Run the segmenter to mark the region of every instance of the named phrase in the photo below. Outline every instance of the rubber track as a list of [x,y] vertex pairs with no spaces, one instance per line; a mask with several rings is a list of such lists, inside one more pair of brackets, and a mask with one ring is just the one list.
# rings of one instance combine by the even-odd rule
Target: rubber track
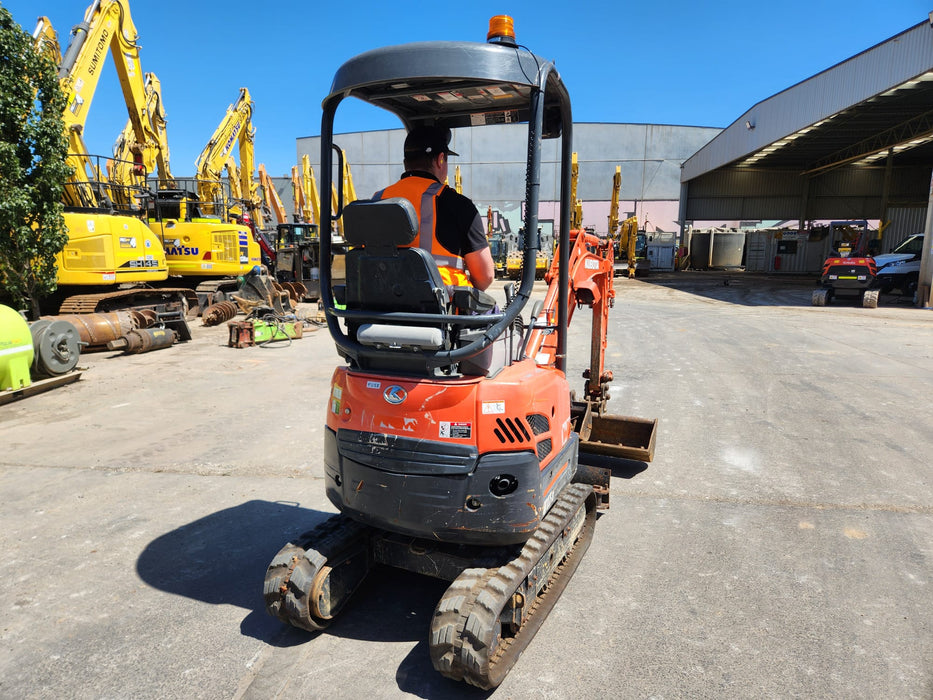
[[281,549],[268,566],[264,581],[263,596],[269,614],[293,626],[314,632],[325,629],[331,621],[315,616],[311,611],[310,594],[315,577],[328,560],[337,558],[341,551],[355,540],[371,531],[368,527],[354,521],[339,513],[329,518],[298,538],[297,543],[288,543]]
[[193,296],[191,290],[180,288],[138,288],[95,294],[82,294],[70,296],[63,301],[59,309],[58,314],[79,314],[96,312],[99,304],[104,301],[126,299],[128,308],[133,306],[134,298],[138,296],[162,294],[166,296],[174,295],[178,301],[183,299],[190,304]]
[[[515,559],[501,567],[490,569],[467,569],[453,582],[437,605],[430,630],[429,650],[434,668],[444,676],[488,690],[498,686],[530,642],[559,597],[590,543],[595,527],[596,510],[592,487],[586,484],[570,484],[565,490]],[[551,548],[582,507],[587,508],[582,528],[576,541],[568,550],[562,562],[555,567],[547,583],[529,606],[523,625],[514,637],[502,637],[499,616],[536,564],[549,554]]]

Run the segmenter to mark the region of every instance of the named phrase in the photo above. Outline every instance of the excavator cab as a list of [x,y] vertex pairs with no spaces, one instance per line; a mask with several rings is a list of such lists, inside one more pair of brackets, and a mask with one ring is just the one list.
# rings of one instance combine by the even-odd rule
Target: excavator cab
[[[324,490],[340,513],[282,548],[267,568],[263,595],[268,613],[307,631],[325,629],[373,566],[380,563],[452,581],[432,617],[428,644],[433,666],[445,676],[488,689],[497,686],[528,645],[585,553],[594,532],[597,507],[608,506],[609,470],[584,464],[586,452],[651,461],[656,422],[603,415],[612,374],[603,370],[606,322],[613,297],[611,247],[593,234],[570,230],[571,108],[568,93],[553,63],[516,44],[510,17],[492,20],[486,42],[427,42],[372,50],[341,65],[324,102],[321,132],[322,191],[327,192],[343,171],[343,152],[333,144],[335,113],[343,100],[352,96],[396,114],[408,130],[422,124],[456,128],[527,123],[527,154],[524,214],[523,266],[518,290],[510,284],[502,299],[443,284],[434,257],[411,244],[420,225],[408,200],[321,201],[321,300],[330,334],[346,364],[335,369],[327,403],[324,436]],[[524,318],[534,290],[536,258],[542,246],[538,218],[543,139],[559,138],[560,221],[558,250],[547,276],[548,292]],[[574,401],[565,372],[570,318],[576,306],[593,308],[594,322],[585,401]],[[345,273],[338,278],[330,267],[336,220],[341,219],[346,240]]]

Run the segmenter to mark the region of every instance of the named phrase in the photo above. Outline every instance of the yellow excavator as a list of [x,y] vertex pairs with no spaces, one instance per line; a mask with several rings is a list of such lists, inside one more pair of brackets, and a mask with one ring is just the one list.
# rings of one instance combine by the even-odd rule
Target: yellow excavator
[[302,156],[301,167],[292,166],[292,183],[294,212],[293,217],[296,223],[309,223],[320,224],[320,201],[313,169],[310,164],[310,157],[306,154]]
[[259,164],[258,168],[259,178],[259,184],[262,200],[262,208],[264,219],[273,220],[274,218],[276,224],[288,223],[288,217],[283,203],[275,187],[271,177],[263,164]]
[[[57,36],[48,18],[40,17],[33,35],[34,49],[51,57],[59,66],[59,81],[68,101],[63,116],[69,143],[68,163],[72,170],[65,183],[63,198],[68,241],[56,260],[59,291],[44,304],[52,312],[50,303],[62,313],[109,311],[127,307],[147,308],[161,318],[183,319],[188,300],[182,290],[167,289],[168,266],[161,240],[145,223],[148,190],[145,174],[156,164],[143,159],[124,164],[114,163],[108,157],[89,154],[82,137],[107,53],[112,54],[128,114],[133,141],[153,146],[157,139],[146,111],[145,87],[139,57],[138,35],[126,0],[96,0],[87,8],[82,22],[75,26],[64,56],[60,56]],[[127,174],[122,183],[111,182],[106,175],[108,166],[125,168]],[[142,285],[160,285],[158,291]]]
[[[273,251],[275,266],[274,270],[276,281],[289,290],[296,301],[315,301],[320,297],[319,276],[319,237],[317,224],[301,221],[298,214],[295,221],[289,221],[284,205],[264,165],[260,164],[258,168],[260,186],[263,196],[265,220],[275,222],[275,228],[263,230],[262,234],[269,237]],[[293,167],[292,182],[294,188],[298,169]],[[302,195],[296,205],[296,213],[300,211]]]
[[216,202],[202,203],[196,189],[197,183],[190,179],[181,179],[172,175],[166,125],[167,121],[161,94],[161,83],[153,73],[147,73],[145,84],[145,113],[149,119],[153,138],[145,142],[135,140],[131,122],[127,124],[114,146],[114,158],[108,168],[111,183],[122,186],[139,171],[146,171],[145,164],[153,164],[157,176],[147,200],[148,226],[159,235],[165,251],[170,277],[188,288],[196,288],[198,304],[202,309],[214,301],[220,287],[233,292],[238,277],[261,263],[258,247],[247,227],[227,220],[226,212],[218,207]]
[[640,262],[644,264],[648,261],[643,253],[639,256],[639,248],[644,249],[644,234],[639,234],[636,215],[619,222],[619,196],[621,188],[621,166],[616,166],[613,182],[608,223],[608,236],[613,243],[615,275],[625,273],[630,278],[634,278]]
[[[251,124],[252,102],[247,89],[242,87],[237,102],[228,107],[224,117],[196,161],[196,178],[190,190],[197,193],[195,216],[188,215],[196,223],[213,223],[217,228],[212,229],[210,239],[199,241],[171,238],[173,232],[164,227],[165,240],[172,242],[165,248],[171,260],[176,254],[181,274],[203,277],[206,282],[198,286],[219,285],[221,277],[234,277],[245,274],[262,263],[260,247],[249,227],[237,220],[243,216],[234,209],[233,197],[229,193],[229,184],[225,188],[222,173],[226,167],[230,175],[230,183],[251,198],[253,192],[258,193],[258,185],[245,182],[245,173],[251,173],[253,166],[253,154],[252,147],[254,130]],[[241,159],[239,169],[231,171],[235,163],[231,155],[234,144],[238,144]],[[210,251],[210,256],[205,260],[204,253]]]

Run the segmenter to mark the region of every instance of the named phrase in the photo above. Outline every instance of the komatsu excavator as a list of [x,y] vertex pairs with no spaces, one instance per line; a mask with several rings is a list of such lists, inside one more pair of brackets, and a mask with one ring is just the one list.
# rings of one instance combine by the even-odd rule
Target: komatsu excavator
[[[342,213],[348,244],[345,284],[335,284],[330,267],[321,267],[321,292],[328,328],[346,365],[335,368],[326,409],[324,471],[326,495],[340,513],[283,547],[267,567],[263,596],[269,613],[296,627],[318,632],[332,622],[375,563],[385,564],[452,581],[437,606],[427,635],[432,665],[443,675],[487,689],[498,685],[531,641],[577,567],[593,536],[597,507],[608,504],[609,470],[590,466],[593,453],[651,461],[657,421],[606,415],[610,374],[603,366],[609,310],[613,303],[612,250],[606,240],[570,227],[570,168],[572,119],[569,95],[553,63],[517,45],[510,17],[493,18],[486,42],[426,42],[371,50],[342,64],[322,105],[322,188],[326,191],[336,177],[331,155],[335,114],[344,97],[354,97],[394,113],[408,129],[424,124],[453,128],[527,122],[526,172],[523,271],[518,291],[510,284],[502,304],[470,287],[447,287],[441,281],[434,257],[414,244],[420,225],[411,203],[402,198],[322,205],[321,258],[329,261],[333,220]],[[544,300],[522,319],[533,292],[543,139],[560,138],[560,240]],[[569,326],[573,309],[584,306],[593,310],[593,330],[584,401],[575,401],[566,376]]]
[[[73,170],[64,187],[65,223],[69,231],[68,241],[56,260],[59,292],[49,300],[60,301],[60,313],[75,313],[128,307],[145,307],[164,317],[183,318],[188,301],[183,291],[164,288],[168,273],[166,257],[159,237],[144,223],[148,193],[146,174],[155,164],[146,161],[122,164],[129,174],[121,184],[111,183],[104,172],[111,163],[109,158],[89,154],[83,138],[91,105],[108,52],[112,55],[126,105],[134,140],[140,143],[154,143],[156,139],[146,112],[146,100],[135,27],[126,0],[95,0],[86,10],[83,21],[75,26],[64,56],[58,56],[57,38],[48,18],[40,17],[33,37],[36,50],[51,56],[58,63],[60,84],[68,100],[63,116],[69,141],[68,163]],[[144,289],[149,284],[163,285],[159,290]]]

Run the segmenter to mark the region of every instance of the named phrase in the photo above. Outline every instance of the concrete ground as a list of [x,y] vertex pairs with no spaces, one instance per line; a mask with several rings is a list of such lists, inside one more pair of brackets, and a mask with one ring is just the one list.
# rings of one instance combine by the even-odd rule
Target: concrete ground
[[[933,697],[933,314],[885,297],[878,309],[809,306],[813,283],[717,273],[679,273],[617,282],[607,361],[615,375],[611,412],[661,419],[653,463],[624,462],[613,474],[611,509],[600,517],[592,546],[553,613],[494,696],[505,698]],[[0,698],[433,698],[489,696],[437,676],[428,659],[426,637],[430,616],[446,584],[393,570],[377,569],[330,631],[317,636],[284,627],[264,613],[261,591],[265,567],[284,542],[333,513],[322,486],[322,430],[330,373],[339,360],[325,329],[285,346],[228,349],[226,328],[195,328],[192,342],[144,355],[87,354],[82,380],[0,408]],[[579,392],[589,339],[585,308],[574,319],[569,375]]]

